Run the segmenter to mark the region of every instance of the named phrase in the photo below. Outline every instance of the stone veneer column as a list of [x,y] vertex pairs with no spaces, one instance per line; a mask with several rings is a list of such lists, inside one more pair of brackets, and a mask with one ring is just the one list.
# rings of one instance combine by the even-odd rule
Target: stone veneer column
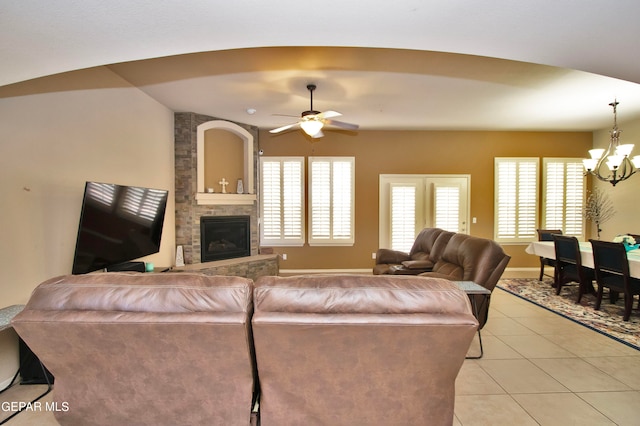
[[[174,149],[175,153],[175,171],[176,245],[183,245],[185,264],[200,263],[200,216],[216,216],[245,215],[250,216],[251,236],[251,255],[258,255],[258,224],[257,202],[250,205],[198,205],[195,198],[197,187],[197,127],[201,124],[209,121],[222,119],[188,112],[186,113],[175,113],[174,119],[175,125],[174,131],[175,137]],[[250,132],[254,138],[254,179],[256,191],[258,187],[257,171],[258,135],[258,128],[240,123],[235,123]]]

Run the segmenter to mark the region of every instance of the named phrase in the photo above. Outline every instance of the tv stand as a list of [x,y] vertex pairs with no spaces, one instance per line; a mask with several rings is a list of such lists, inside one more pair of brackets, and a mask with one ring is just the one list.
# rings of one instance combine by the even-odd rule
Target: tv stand
[[109,266],[106,269],[107,272],[127,271],[140,272],[144,272],[146,271],[145,267],[145,263],[141,261],[136,261],[132,262],[125,262]]

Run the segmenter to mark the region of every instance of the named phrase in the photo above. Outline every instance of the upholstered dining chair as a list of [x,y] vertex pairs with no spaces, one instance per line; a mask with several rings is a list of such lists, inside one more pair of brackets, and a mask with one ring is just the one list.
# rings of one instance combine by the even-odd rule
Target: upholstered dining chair
[[576,303],[580,302],[584,293],[594,292],[592,283],[595,278],[594,270],[593,269],[582,266],[581,255],[578,241],[576,237],[553,234],[552,236],[554,243],[556,261],[555,274],[556,294],[560,294],[563,285],[572,282],[577,282],[579,285],[578,295]]
[[[538,241],[553,241],[552,235],[557,234],[563,235],[563,231],[558,229],[554,230],[548,229],[537,229]],[[554,284],[556,280],[555,273],[555,269],[556,263],[554,259],[540,257],[540,273],[539,280],[542,281],[544,274],[545,270],[545,266],[549,266],[554,268]]]
[[632,309],[634,295],[640,295],[640,279],[634,278],[630,276],[629,265],[626,250],[623,243],[617,243],[590,239],[593,251],[596,281],[598,285],[597,298],[595,309],[599,310],[602,302],[603,292],[605,287],[609,288],[610,292],[616,292],[624,294],[624,310],[623,321],[629,321]]
[[633,237],[636,241],[636,243],[640,243],[640,234],[627,233],[626,235],[629,235]]

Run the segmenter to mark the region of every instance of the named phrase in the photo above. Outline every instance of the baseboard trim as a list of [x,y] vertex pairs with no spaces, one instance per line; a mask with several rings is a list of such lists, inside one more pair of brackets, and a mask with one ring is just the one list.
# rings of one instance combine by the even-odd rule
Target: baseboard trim
[[515,267],[511,268],[507,267],[503,273],[502,278],[539,278],[539,267]]

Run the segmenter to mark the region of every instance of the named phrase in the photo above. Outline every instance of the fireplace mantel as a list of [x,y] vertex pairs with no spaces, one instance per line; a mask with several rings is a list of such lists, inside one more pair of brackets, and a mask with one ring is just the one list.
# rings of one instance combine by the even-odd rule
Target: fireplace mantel
[[196,200],[198,205],[248,205],[253,204],[256,200],[256,195],[252,194],[210,193],[196,193]]

